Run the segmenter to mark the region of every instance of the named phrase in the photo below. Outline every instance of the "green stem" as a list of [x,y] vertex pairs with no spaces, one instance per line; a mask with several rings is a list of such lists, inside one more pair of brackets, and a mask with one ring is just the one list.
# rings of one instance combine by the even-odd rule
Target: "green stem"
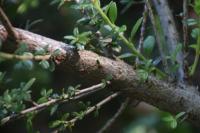
[[[145,62],[146,61],[148,60],[138,51],[137,50],[132,42],[128,41],[128,39],[122,34],[117,35],[120,37],[120,38],[124,43],[131,51],[131,52],[135,55],[140,59]],[[110,26],[113,30],[116,30],[118,27],[110,21],[110,20],[107,16],[103,11],[97,1],[98,0],[93,0],[92,2],[95,8],[99,13],[106,24]],[[156,68],[155,67],[155,71],[164,77],[167,75],[158,69]]]
[[[198,35],[198,39],[197,39],[197,48],[196,48],[196,55],[195,55],[195,59],[193,64],[191,70],[189,74],[190,76],[194,75],[196,69],[199,61],[199,57],[200,57],[200,35]],[[199,24],[200,25],[200,24]],[[200,27],[200,26],[199,27]]]
[[[120,38],[124,43],[131,51],[134,55],[138,56],[140,60],[141,59],[143,61],[144,61],[148,60],[141,54],[137,51],[133,43],[129,42],[125,37],[123,34],[120,34],[118,35]],[[94,1],[93,4],[95,8],[99,13],[103,19],[106,24],[107,24],[114,30],[118,28],[115,24],[114,25],[103,11],[99,5],[98,6],[97,2]]]

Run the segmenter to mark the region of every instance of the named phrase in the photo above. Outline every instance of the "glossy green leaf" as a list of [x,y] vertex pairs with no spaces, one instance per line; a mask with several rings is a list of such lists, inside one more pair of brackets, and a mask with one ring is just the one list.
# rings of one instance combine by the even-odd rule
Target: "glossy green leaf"
[[22,89],[25,90],[27,90],[32,86],[36,79],[34,78],[31,79],[26,83]]
[[194,49],[197,50],[198,46],[197,44],[192,44],[190,45],[189,46],[189,47]]
[[137,69],[137,74],[142,82],[146,81],[148,78],[149,74],[146,70],[140,69],[138,71]]
[[49,125],[50,128],[53,128],[58,127],[61,123],[62,125],[62,121],[58,120],[57,120],[55,121],[54,121],[51,123]]
[[151,58],[151,55],[155,45],[155,37],[153,36],[149,36],[144,40],[143,49],[144,53],[147,58]]
[[55,106],[51,107],[50,113],[51,117],[57,110],[58,108],[58,105],[53,105]]
[[190,19],[192,18],[188,19],[187,20],[186,22],[188,26],[192,26],[198,24],[198,21],[195,19]]
[[195,0],[194,5],[194,9],[197,15],[200,15],[200,0]]
[[176,119],[173,119],[170,123],[170,127],[173,129],[175,129],[177,127],[177,123]]
[[191,35],[194,39],[198,39],[197,38],[200,34],[200,29],[198,28],[194,28],[195,29],[192,29]]
[[127,53],[123,54],[119,56],[117,57],[121,59],[132,57],[133,57],[135,56],[131,53]]
[[2,82],[5,76],[6,72],[0,72],[0,84]]
[[141,24],[142,24],[143,18],[142,17],[138,19],[134,25],[131,31],[130,41],[131,39],[131,42],[134,38]]
[[117,10],[117,6],[115,2],[111,2],[109,6],[109,8],[108,15],[112,23],[115,23],[116,19],[117,19],[117,15],[118,11]]
[[51,66],[50,65],[48,61],[44,60],[39,63],[39,64],[42,68],[47,69]]
[[175,117],[175,119],[178,119],[182,117],[187,113],[185,112],[182,112],[178,113]]

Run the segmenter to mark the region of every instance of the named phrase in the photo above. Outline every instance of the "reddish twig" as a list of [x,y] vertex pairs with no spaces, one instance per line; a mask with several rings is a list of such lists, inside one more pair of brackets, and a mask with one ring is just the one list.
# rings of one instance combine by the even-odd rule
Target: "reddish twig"
[[0,9],[0,17],[1,21],[5,28],[10,38],[16,41],[17,43],[18,37],[18,36],[16,32],[15,31],[15,30],[12,25],[9,19],[4,12],[1,6]]
[[[121,94],[120,92],[115,92],[117,93],[114,93],[106,98],[95,105],[91,107],[88,108],[84,114],[84,116],[85,116],[93,112],[98,109],[99,109],[105,104],[109,102]],[[71,121],[66,121],[66,124],[71,123],[71,125],[73,125],[74,127],[74,125],[79,119],[79,117],[76,117],[70,120]],[[59,129],[57,129],[52,132],[50,133],[57,133]]]
[[[144,36],[146,29],[145,25],[146,27],[147,15],[148,11],[147,6],[145,1],[144,7],[143,16],[143,20],[140,32],[140,38],[138,46],[138,50],[141,54],[143,50],[143,48]],[[139,58],[136,58],[136,63],[140,62],[139,61]]]
[[130,99],[129,98],[125,98],[127,99],[122,103],[120,107],[113,117],[107,121],[105,125],[97,132],[99,133],[103,133],[113,125],[113,124],[116,120],[125,110],[129,103]]

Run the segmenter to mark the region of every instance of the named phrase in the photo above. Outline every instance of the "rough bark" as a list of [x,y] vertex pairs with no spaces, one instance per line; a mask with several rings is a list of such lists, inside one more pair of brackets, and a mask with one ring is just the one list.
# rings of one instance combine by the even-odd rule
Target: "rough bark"
[[[104,78],[108,75],[112,75],[112,84],[116,86],[123,92],[135,99],[141,100],[153,105],[165,111],[168,111],[174,114],[181,112],[186,112],[188,116],[188,119],[196,125],[199,125],[200,121],[200,98],[199,94],[194,92],[194,87],[189,86],[181,87],[159,80],[153,77],[149,77],[147,82],[142,82],[136,73],[132,66],[129,65],[120,60],[113,60],[96,54],[90,51],[85,50],[77,51],[70,46],[64,43],[47,38],[30,32],[19,29],[16,29],[21,41],[25,43],[29,46],[30,50],[34,50],[38,47],[44,47],[48,45],[48,49],[50,53],[59,48],[62,54],[54,59],[58,66],[61,66],[64,71],[70,70],[74,70],[84,77],[88,77],[91,79],[95,79],[100,80]],[[4,43],[7,39],[7,34],[5,29],[0,25],[0,38]],[[127,87],[129,89],[123,89]]]

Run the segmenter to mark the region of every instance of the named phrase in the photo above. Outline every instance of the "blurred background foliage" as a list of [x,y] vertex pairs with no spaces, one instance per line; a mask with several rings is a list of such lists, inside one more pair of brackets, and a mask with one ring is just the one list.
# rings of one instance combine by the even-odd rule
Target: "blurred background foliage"
[[[56,4],[52,4],[52,1],[46,0],[2,0],[1,3],[4,9],[14,26],[24,29],[58,40],[64,41],[63,36],[72,34],[73,29],[76,25],[76,20],[81,19],[81,13],[78,11],[70,8],[70,3],[65,5],[58,9]],[[52,88],[56,91],[68,86],[80,84],[84,87],[90,85],[77,75],[72,72],[67,75],[63,75],[62,71],[58,69],[52,73],[52,72],[43,69],[36,63],[29,61],[18,62],[14,61],[1,61],[0,66],[0,71],[6,71],[6,81],[0,84],[0,93],[2,94],[6,88],[16,88],[23,81],[27,81],[33,77],[36,78],[36,82],[32,87],[32,91],[33,99],[37,99],[39,96],[40,90],[44,88]],[[198,133],[200,130],[185,122],[178,124],[177,128],[173,129],[162,120],[163,118],[168,116],[168,114],[160,111],[157,109],[148,105],[141,103],[138,107],[130,106],[127,109],[115,123],[108,132],[123,133]],[[80,133],[92,133],[98,130],[116,111],[119,105],[120,98],[114,100],[101,109],[99,117],[95,117],[91,115],[83,120],[78,122],[76,126],[73,128],[73,132]],[[119,14],[117,21],[117,25],[127,25],[127,33],[130,33],[131,28],[138,18],[142,17],[143,8],[143,4],[134,4],[135,1],[131,0],[116,0],[119,10]],[[49,133],[48,122],[54,118],[50,118],[46,111],[43,111],[33,119],[33,127],[42,133]],[[26,121],[22,119],[4,126],[0,128],[0,133],[15,132],[25,133],[26,131],[25,125]],[[62,112],[71,111],[77,108],[76,102],[72,102],[72,103],[59,107],[59,111]],[[84,101],[91,101],[93,102],[98,101],[105,94],[101,92],[90,97],[82,99]],[[150,26],[146,29],[149,34],[153,32]],[[110,1],[101,1],[104,5]],[[174,11],[179,12],[178,8]],[[58,117],[61,113],[57,113]]]

